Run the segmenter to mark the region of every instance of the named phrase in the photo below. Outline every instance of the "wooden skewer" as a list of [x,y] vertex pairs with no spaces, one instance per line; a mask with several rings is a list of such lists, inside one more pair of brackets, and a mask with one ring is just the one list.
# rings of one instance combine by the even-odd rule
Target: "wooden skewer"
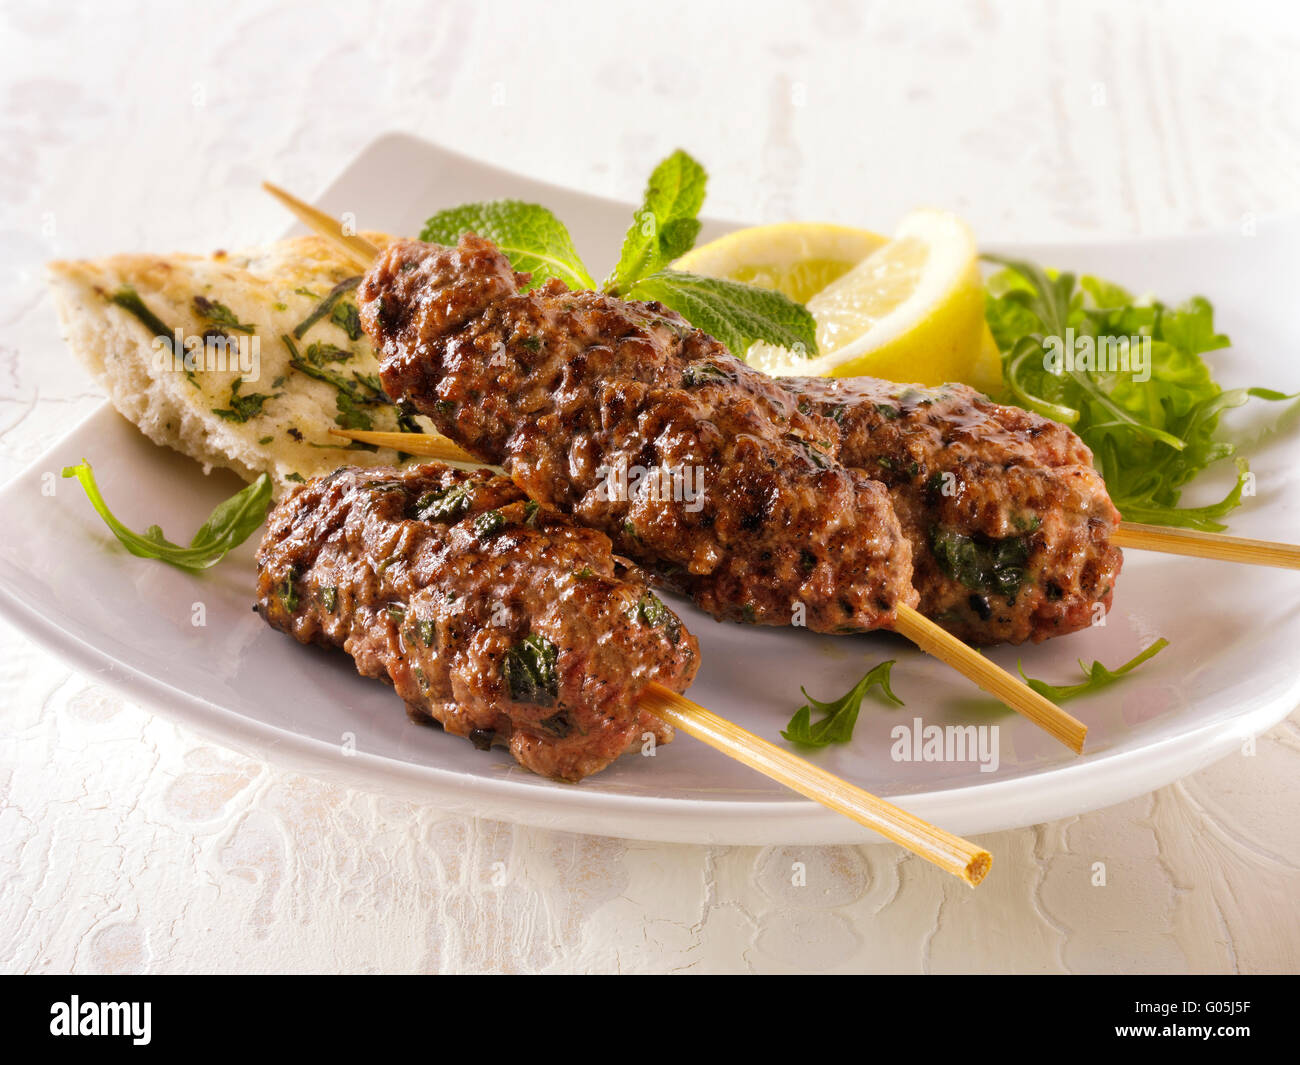
[[896,608],[896,630],[914,643],[917,647],[953,668],[1008,706],[1015,710],[1079,754],[1083,752],[1087,731],[1087,726],[1018,679],[909,606],[898,604]]
[[405,432],[357,431],[330,428],[331,435],[346,439],[401,451],[408,454],[448,461],[485,464],[442,435]]
[[[911,608],[899,606],[897,629],[924,651],[938,658],[1057,738],[1077,753],[1082,753],[1087,730],[1084,724]],[[269,183],[263,186],[307,225],[334,242],[362,266],[368,268],[378,254],[378,249],[362,238],[344,233],[338,222],[323,212]],[[407,453],[454,461],[475,461],[460,449],[439,437],[411,434],[330,430],[336,435],[363,442],[393,447]]]
[[[1087,731],[1086,725],[910,607],[900,604],[896,609],[898,631],[925,652],[939,659],[1064,743],[1077,753],[1082,753]],[[333,435],[445,461],[477,462],[475,458],[447,439],[435,435],[330,429]]]
[[[1110,539],[1113,544],[1122,548],[1144,550],[1226,561],[1284,568],[1300,569],[1300,545],[1236,537],[1193,530],[1178,529],[1126,522],[1122,522]],[[414,434],[371,432],[346,432],[331,430],[334,435],[449,461],[478,462],[475,458],[446,438],[431,434],[423,435],[416,448],[409,439]]]
[[[937,828],[737,726],[682,696],[654,683],[643,695],[640,705],[689,734],[812,799],[872,829],[975,886],[985,877],[993,861],[988,852],[958,837]],[[263,186],[313,230],[328,238],[360,265],[368,269],[380,251],[364,238],[346,233],[335,219],[268,182]],[[335,435],[450,461],[474,461],[473,457],[447,439],[435,436],[331,430]],[[953,639],[935,627],[937,645]],[[919,632],[932,624],[917,615]],[[958,643],[968,654],[987,666],[983,659]]]
[[[893,841],[976,887],[991,868],[992,857],[986,850],[930,824],[729,721],[684,696],[653,682],[641,696],[637,705],[723,753]],[[410,453],[451,461],[478,461],[447,439],[407,433],[358,432],[331,430],[335,435],[385,446],[395,446]]]
[[264,181],[262,187],[285,206],[310,228],[333,243],[367,270],[379,253],[379,248],[358,235],[348,233],[336,219],[270,182]]
[[1188,556],[1259,565],[1300,569],[1300,545],[1236,537],[1194,530],[1178,529],[1122,521],[1119,528],[1112,536],[1110,541],[1120,547],[1156,551]]
[[979,884],[990,868],[992,859],[987,851],[922,820],[904,810],[878,798],[696,704],[684,696],[652,683],[638,702],[641,707],[714,748],[794,790],[874,830],[974,886]]

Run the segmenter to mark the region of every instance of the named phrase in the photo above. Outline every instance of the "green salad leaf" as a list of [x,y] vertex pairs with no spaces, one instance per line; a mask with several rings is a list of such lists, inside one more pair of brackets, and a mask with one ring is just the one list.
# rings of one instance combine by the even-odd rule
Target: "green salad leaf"
[[[880,663],[871,669],[844,695],[832,702],[823,702],[813,699],[801,686],[801,691],[808,703],[798,709],[782,733],[783,738],[792,743],[812,747],[824,747],[834,743],[847,743],[852,737],[863,698],[870,689],[878,685],[887,699],[898,706],[905,705],[892,691],[890,685],[890,674],[895,659]],[[815,723],[810,720],[813,710],[824,716]]]
[[1085,677],[1085,681],[1073,685],[1055,686],[1025,675],[1022,664],[1018,663],[1018,668],[1027,685],[1040,694],[1057,703],[1085,694],[1091,694],[1114,683],[1160,652],[1170,642],[1162,636],[1129,661],[1112,670],[1095,660],[1090,667],[1079,661],[1079,665]]
[[[1095,277],[1051,272],[1029,262],[985,256],[1004,267],[986,283],[986,317],[1002,355],[1005,400],[1071,426],[1089,447],[1113,501],[1126,520],[1218,531],[1226,527],[1219,520],[1240,503],[1249,468],[1219,431],[1220,414],[1253,398],[1275,401],[1295,398],[1268,388],[1221,389],[1202,355],[1226,347],[1230,340],[1215,329],[1213,306],[1201,296],[1174,307],[1155,300],[1137,300],[1121,286]],[[1200,507],[1179,507],[1183,487],[1212,463],[1235,457],[1238,474],[1235,486],[1218,502]],[[1112,368],[1100,359],[1082,368],[1052,364],[1048,357],[1053,350],[1063,350],[1070,335],[1083,344],[1126,360],[1149,345],[1150,364],[1143,372]]]
[[472,232],[495,243],[510,260],[516,271],[532,273],[530,288],[552,278],[558,278],[573,289],[592,289],[595,284],[577,252],[567,228],[551,211],[540,205],[507,199],[468,204],[438,212],[428,219],[420,235],[421,240],[446,245],[454,245],[465,232]]
[[614,270],[604,282],[604,290],[613,295],[627,293],[636,281],[660,270],[692,248],[700,229],[698,215],[705,197],[707,178],[704,168],[684,151],[678,150],[659,163],[651,174],[642,202],[625,237],[620,258]]
[[197,532],[187,548],[168,541],[159,526],[153,524],[142,534],[130,530],[114,516],[99,491],[90,465],[84,458],[80,464],[63,468],[63,478],[77,477],[94,508],[126,549],[138,557],[159,560],[193,573],[200,572],[219,563],[230,550],[242,543],[264,523],[271,501],[271,479],[265,472],[254,482],[218,505]]

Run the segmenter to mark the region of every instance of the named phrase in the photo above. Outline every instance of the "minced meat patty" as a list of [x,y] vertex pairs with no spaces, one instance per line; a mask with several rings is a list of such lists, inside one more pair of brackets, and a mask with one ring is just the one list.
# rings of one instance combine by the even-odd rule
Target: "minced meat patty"
[[[431,417],[439,430],[483,461],[500,464],[528,495],[610,535],[616,549],[692,597],[701,608],[720,619],[779,625],[802,623],[819,632],[860,631],[893,624],[896,604],[914,605],[909,544],[882,484],[835,461],[839,430],[832,420],[802,412],[784,386],[734,359],[722,345],[659,303],[623,300],[550,281],[526,293],[507,259],[493,244],[467,233],[454,249],[415,241],[401,241],[382,252],[358,289],[362,323],[377,348],[385,391]],[[635,487],[622,493],[618,471],[646,471]],[[700,492],[692,499],[676,488],[697,475]]]
[[299,487],[274,509],[258,553],[258,610],[270,624],[302,641],[341,648],[354,658],[359,673],[391,683],[413,717],[432,719],[483,748],[504,743],[521,765],[552,778],[574,782],[597,771],[652,733],[659,744],[672,740],[671,727],[637,707],[637,698],[653,680],[676,692],[686,689],[698,668],[698,642],[647,586],[642,575],[612,555],[609,538],[529,499],[505,477],[429,464],[396,469],[347,467]]
[[1108,540],[1121,521],[1086,446],[1069,428],[1022,409],[995,404],[968,386],[953,384],[931,388],[863,378],[782,378],[808,412],[835,420],[840,431],[839,461],[862,469],[887,485],[912,547],[915,583],[923,613],[964,640],[977,644],[1036,642],[1085,628],[1109,610],[1123,553]]

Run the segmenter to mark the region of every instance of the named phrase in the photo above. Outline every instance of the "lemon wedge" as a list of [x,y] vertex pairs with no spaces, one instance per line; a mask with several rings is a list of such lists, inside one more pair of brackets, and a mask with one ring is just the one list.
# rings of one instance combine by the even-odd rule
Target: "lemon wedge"
[[889,242],[888,238],[862,229],[825,223],[781,223],[741,229],[690,251],[674,263],[675,268],[700,275],[738,281],[778,291],[803,304]]
[[[680,269],[773,287],[804,303],[817,321],[818,356],[810,359],[770,345],[755,344],[746,356],[749,363],[774,375],[829,376],[861,375],[932,385],[961,380],[985,391],[997,389],[1001,379],[999,354],[984,320],[984,297],[974,237],[965,222],[949,212],[924,208],[905,216],[892,239],[849,227],[794,223],[743,229],[691,252],[676,263]],[[849,266],[844,265],[857,253],[865,252]]]

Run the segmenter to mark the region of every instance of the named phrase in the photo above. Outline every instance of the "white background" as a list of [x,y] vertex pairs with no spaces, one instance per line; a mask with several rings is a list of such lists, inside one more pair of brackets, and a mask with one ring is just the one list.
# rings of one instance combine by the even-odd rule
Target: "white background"
[[[12,476],[100,402],[100,394],[62,348],[40,273],[45,259],[138,250],[199,252],[271,239],[287,219],[256,187],[267,176],[311,196],[378,133],[403,129],[513,170],[601,194],[635,200],[654,161],[682,145],[711,169],[708,214],[744,220],[825,219],[887,230],[907,208],[927,203],[959,210],[985,241],[1143,235],[1240,226],[1253,215],[1300,209],[1300,28],[1288,5],[1111,3],[506,4],[485,2],[262,5],[227,0],[220,4],[5,4],[0,22],[0,248],[0,478]],[[1262,737],[1255,757],[1234,756],[1182,783],[1100,813],[980,839],[998,857],[993,876],[975,893],[893,848],[710,848],[636,843],[469,821],[336,788],[222,750],[116,697],[0,627],[0,969],[7,971],[900,971],[1293,971],[1300,969],[1300,791],[1300,718]],[[792,862],[806,863],[808,886],[791,886]],[[1,529],[21,530],[28,516],[5,513]],[[1106,887],[1092,886],[1095,862],[1106,864]]]

